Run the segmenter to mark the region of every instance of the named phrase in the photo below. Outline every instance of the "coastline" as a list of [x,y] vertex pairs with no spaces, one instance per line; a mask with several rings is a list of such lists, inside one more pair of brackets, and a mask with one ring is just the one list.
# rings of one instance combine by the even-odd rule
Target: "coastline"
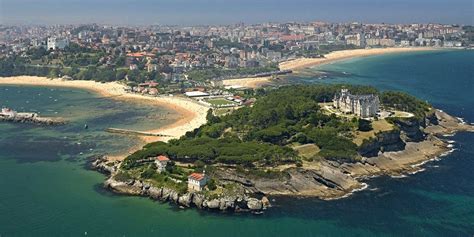
[[[354,163],[341,163],[333,161],[326,161],[305,164],[301,167],[287,167],[285,171],[289,177],[279,180],[263,178],[252,179],[246,178],[242,182],[242,177],[228,170],[220,170],[215,173],[217,178],[242,184],[245,191],[243,195],[224,195],[217,197],[207,197],[199,193],[188,192],[180,193],[165,187],[156,187],[140,179],[125,181],[116,180],[114,175],[119,168],[120,162],[109,163],[100,159],[93,161],[91,168],[109,175],[104,185],[107,189],[120,194],[144,196],[154,200],[159,200],[172,203],[185,208],[195,207],[199,209],[241,212],[250,212],[259,214],[270,206],[269,197],[317,198],[323,200],[334,200],[346,198],[357,192],[365,190],[370,186],[365,181],[381,176],[389,176],[393,178],[403,178],[424,171],[424,165],[430,162],[438,160],[455,150],[452,145],[453,141],[448,140],[447,136],[459,132],[474,132],[474,126],[461,122],[463,121],[436,108],[433,118],[428,119],[425,129],[426,135],[421,141],[406,141],[406,147],[400,150],[379,153],[376,157],[366,158]],[[264,196],[260,199],[256,199],[255,196]],[[408,133],[410,128],[403,132]]]
[[273,77],[250,77],[248,78],[240,78],[223,80],[223,81],[224,86],[238,86],[250,88],[257,88],[269,83],[272,78]]
[[301,58],[283,62],[279,65],[281,70],[292,70],[296,73],[299,70],[320,65],[331,63],[337,61],[349,59],[380,55],[386,54],[397,53],[418,52],[439,50],[441,48],[427,47],[399,47],[397,48],[394,47],[390,48],[382,48],[360,49],[346,50],[334,51],[328,54],[324,55],[324,58]]
[[72,80],[70,81],[59,79],[50,79],[45,77],[25,76],[16,76],[14,77],[0,77],[0,85],[16,85],[33,86],[56,87],[83,89],[91,91],[108,98],[130,102],[147,103],[156,106],[162,106],[174,111],[179,114],[179,119],[170,124],[160,128],[146,131],[145,132],[166,134],[166,137],[139,136],[143,142],[138,145],[129,149],[126,153],[118,154],[113,154],[108,156],[109,160],[123,160],[129,153],[139,149],[144,145],[151,142],[160,141],[166,142],[172,139],[180,137],[186,133],[206,123],[206,115],[208,108],[185,98],[177,97],[150,97],[137,94],[125,93],[124,86],[116,82],[100,83],[93,81]]
[[[314,197],[326,200],[345,198],[356,192],[367,189],[367,185],[362,181],[378,176],[387,175],[395,178],[404,177],[409,174],[413,174],[423,171],[423,165],[429,161],[436,160],[452,150],[452,144],[443,137],[461,131],[473,131],[473,127],[464,123],[460,118],[453,117],[439,110],[437,114],[441,124],[432,124],[425,129],[429,136],[426,140],[415,142],[407,142],[407,147],[403,150],[383,153],[377,157],[365,159],[361,162],[348,164],[338,164],[331,162],[323,162],[320,167],[308,166],[305,171],[294,167],[288,170],[292,177],[296,177],[296,184],[301,186],[290,185],[292,189],[281,183],[270,184],[259,181],[254,182],[256,193],[274,196]],[[201,197],[188,194],[183,195],[161,187],[151,187],[152,192],[150,192],[150,185],[139,180],[134,180],[130,183],[109,179],[106,183],[106,187],[116,192],[134,195],[142,195],[161,200],[172,201],[179,205],[188,207],[196,204],[194,200]],[[237,199],[228,200],[224,198],[216,200],[204,200],[206,204],[201,208],[212,209],[208,204],[217,202],[219,207],[223,203],[232,203],[225,210],[237,205]],[[178,97],[162,97],[158,99],[174,99],[189,101]],[[309,182],[315,177],[321,180],[318,185]],[[145,96],[130,94],[141,99],[152,99]],[[163,132],[163,128],[150,131],[157,132]],[[326,183],[330,184],[334,183],[336,188],[329,187]],[[125,98],[120,96],[105,94],[107,96]],[[301,178],[308,174],[309,179]],[[108,84],[94,83],[102,86]],[[167,196],[163,193],[172,193]],[[186,127],[186,123],[181,125]],[[186,119],[181,118],[177,121]],[[174,124],[165,127],[170,127]]]
[[[396,53],[419,52],[440,50],[440,48],[428,47],[401,47],[399,48],[383,48],[361,49],[335,51],[325,55],[324,58],[299,58],[290,60],[279,64],[280,70],[291,70],[295,73],[300,73],[301,70],[321,65],[332,63],[338,61],[356,58]],[[266,84],[270,83],[272,78],[270,77],[255,78],[249,77],[250,78],[245,78],[224,80],[224,85],[231,86],[239,86],[253,88],[257,88]]]

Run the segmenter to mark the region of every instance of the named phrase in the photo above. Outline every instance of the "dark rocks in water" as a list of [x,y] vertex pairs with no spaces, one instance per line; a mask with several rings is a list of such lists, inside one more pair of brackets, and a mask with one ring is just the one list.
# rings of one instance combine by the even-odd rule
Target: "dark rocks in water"
[[65,123],[66,122],[59,119],[47,118],[45,118],[37,116],[31,116],[22,115],[13,117],[0,116],[0,121],[18,123],[26,123],[33,124],[50,126],[59,125],[64,125]]
[[105,156],[96,156],[91,158],[90,157],[87,165],[90,169],[99,171],[101,173],[108,175],[115,173],[118,168],[119,163],[117,162],[109,162]]
[[261,201],[262,200],[259,200],[255,198],[249,198],[247,201],[247,205],[250,210],[255,211],[259,211],[263,209],[263,205]]
[[178,204],[186,207],[190,207],[193,200],[193,193],[187,193],[181,196],[179,196],[178,200]]

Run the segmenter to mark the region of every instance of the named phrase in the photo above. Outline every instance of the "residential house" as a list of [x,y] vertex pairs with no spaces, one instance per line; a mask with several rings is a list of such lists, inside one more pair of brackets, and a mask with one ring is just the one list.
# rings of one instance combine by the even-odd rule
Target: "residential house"
[[170,160],[167,156],[161,155],[157,157],[156,157],[154,162],[155,162],[157,168],[157,172],[161,173],[161,172],[165,171],[167,165]]
[[208,181],[208,177],[204,174],[206,173],[193,173],[188,176],[188,190],[191,191],[202,191],[207,183]]

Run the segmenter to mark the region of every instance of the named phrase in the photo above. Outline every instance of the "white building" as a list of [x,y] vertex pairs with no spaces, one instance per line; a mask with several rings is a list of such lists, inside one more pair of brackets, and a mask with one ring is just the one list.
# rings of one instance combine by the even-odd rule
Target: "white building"
[[188,190],[191,191],[202,191],[205,186],[207,183],[208,179],[205,173],[193,173],[188,176]]
[[344,113],[351,113],[357,116],[363,117],[364,118],[371,117],[375,116],[379,109],[380,104],[378,96],[373,94],[367,95],[353,95],[346,89],[341,89],[341,93],[336,94],[333,101],[333,106],[338,109]]
[[185,95],[188,97],[205,97],[209,96],[209,93],[207,93],[199,91],[191,91],[189,92],[185,92]]
[[157,168],[157,172],[161,173],[161,172],[165,171],[167,165],[170,160],[168,157],[161,155],[155,158],[155,163]]
[[62,39],[54,37],[49,37],[47,41],[47,48],[50,49],[56,50],[57,49],[63,49],[69,45],[69,40],[67,39]]

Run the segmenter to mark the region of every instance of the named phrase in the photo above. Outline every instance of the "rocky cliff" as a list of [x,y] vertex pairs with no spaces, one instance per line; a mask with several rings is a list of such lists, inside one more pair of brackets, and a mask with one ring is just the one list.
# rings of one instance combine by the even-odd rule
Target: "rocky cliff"
[[398,123],[399,129],[380,133],[358,151],[372,158],[364,157],[359,161],[354,163],[341,163],[334,161],[320,160],[306,161],[299,167],[288,165],[272,168],[280,172],[277,177],[265,177],[266,175],[247,173],[240,173],[234,168],[216,166],[212,177],[222,183],[235,185],[239,187],[239,194],[229,194],[217,197],[208,197],[201,193],[181,193],[165,187],[155,187],[145,182],[135,179],[123,181],[114,179],[113,174],[117,172],[120,163],[109,162],[105,159],[100,159],[92,163],[93,168],[113,175],[104,183],[105,187],[118,193],[146,196],[152,199],[174,203],[183,207],[194,207],[205,210],[260,212],[269,206],[267,195],[309,196],[324,199],[340,198],[366,187],[362,180],[379,175],[399,175],[417,171],[421,169],[419,165],[439,156],[451,149],[448,144],[440,135],[452,134],[459,131],[474,131],[474,126],[463,123],[459,120],[441,111],[436,111],[433,117],[427,118],[424,123],[413,120],[405,120]]
[[390,131],[381,132],[376,135],[376,137],[364,142],[359,148],[358,153],[365,157],[373,157],[377,156],[381,152],[399,151],[404,149],[406,144],[401,138],[401,133],[399,129],[395,129]]
[[145,196],[158,201],[174,203],[175,204],[182,207],[196,207],[200,209],[209,210],[229,211],[238,212],[246,212],[259,213],[271,205],[270,204],[267,198],[258,199],[244,194],[239,196],[239,194],[217,197],[207,197],[202,193],[186,192],[188,193],[179,193],[178,191],[165,187],[155,187],[148,183],[138,180],[133,179],[125,181],[116,180],[113,176],[117,169],[117,164],[108,162],[103,158],[96,158],[91,164],[91,168],[107,174],[112,174],[104,183],[104,187],[116,193],[139,196]]

